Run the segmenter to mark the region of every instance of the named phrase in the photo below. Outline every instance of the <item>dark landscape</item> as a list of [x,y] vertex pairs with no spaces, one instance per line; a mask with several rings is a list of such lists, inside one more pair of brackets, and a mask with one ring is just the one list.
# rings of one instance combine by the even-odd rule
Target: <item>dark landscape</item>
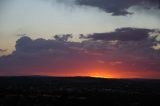
[[102,78],[84,77],[57,77],[37,76],[23,76],[19,77],[0,77],[0,106],[56,106],[72,106],[70,105],[77,106],[89,105],[110,106],[159,106],[160,104],[160,80],[146,79],[106,79]]

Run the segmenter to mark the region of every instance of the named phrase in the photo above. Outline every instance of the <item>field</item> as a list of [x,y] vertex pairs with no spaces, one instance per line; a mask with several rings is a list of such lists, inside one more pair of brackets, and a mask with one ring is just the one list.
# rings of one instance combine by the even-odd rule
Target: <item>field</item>
[[0,77],[0,106],[36,106],[81,106],[86,105],[91,106],[89,105],[110,106],[160,106],[160,80],[138,79],[105,79],[101,78],[83,77],[52,77],[34,76],[26,77],[20,76],[22,77]]

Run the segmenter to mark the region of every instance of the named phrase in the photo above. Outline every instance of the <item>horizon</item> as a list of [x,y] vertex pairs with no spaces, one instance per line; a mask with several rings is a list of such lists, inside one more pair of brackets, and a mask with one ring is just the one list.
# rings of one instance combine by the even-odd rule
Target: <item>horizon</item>
[[33,78],[39,77],[43,77],[56,78],[87,78],[100,79],[109,79],[122,80],[120,79],[124,80],[122,79],[126,80],[124,79],[129,80],[135,80],[133,79],[138,80],[136,79],[145,80],[160,80],[160,78],[142,78],[136,77],[138,78],[134,77],[136,78],[132,77],[134,78],[126,78],[128,77],[124,78],[118,77],[120,78],[112,77],[113,78],[104,77],[98,76],[100,77],[96,76],[98,77],[94,76],[58,76],[44,75],[16,75],[18,76],[14,75],[16,76],[0,76],[0,78],[2,78],[7,77],[5,78],[9,77],[13,78],[11,77],[18,77],[16,78],[23,77],[35,77]]

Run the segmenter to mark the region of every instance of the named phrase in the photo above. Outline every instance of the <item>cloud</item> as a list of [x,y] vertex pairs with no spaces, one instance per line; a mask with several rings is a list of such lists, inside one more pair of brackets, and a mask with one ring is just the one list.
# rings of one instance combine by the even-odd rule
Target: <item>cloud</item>
[[[108,67],[112,67],[112,69],[117,70],[126,70],[142,71],[150,70],[159,71],[160,69],[158,66],[159,64],[160,66],[159,58],[160,60],[160,53],[159,49],[155,49],[155,45],[156,45],[160,44],[154,39],[150,38],[150,33],[154,33],[155,30],[149,29],[126,28],[125,28],[123,28],[115,30],[115,32],[102,33],[96,34],[98,33],[88,35],[88,36],[81,35],[81,38],[90,39],[90,41],[86,41],[87,48],[90,49],[94,50],[99,51],[104,54],[103,59],[107,65]],[[122,63],[120,64],[112,64],[114,63]]]
[[[155,76],[159,75],[160,67],[159,69],[160,61],[159,63],[160,57],[160,51],[153,48],[152,47],[156,41],[144,35],[148,33],[152,29],[141,29],[143,30],[132,28],[121,28],[123,29],[118,29],[114,32],[109,33],[110,35],[113,34],[113,39],[109,38],[100,41],[98,40],[94,40],[88,39],[84,41],[80,42],[74,42],[67,40],[73,36],[69,34],[65,35],[58,35],[53,39],[48,39],[48,40],[40,38],[34,40],[26,36],[22,36],[16,43],[16,49],[11,55],[5,56],[0,57],[0,75],[30,75],[34,74],[49,75],[77,75],[81,73],[88,73],[94,70],[99,70],[103,68],[103,71],[118,74],[133,73],[130,75],[140,75],[141,72],[144,77],[152,77],[149,75]],[[115,33],[119,32],[120,33],[125,32],[130,36],[129,30],[134,34],[136,29],[143,37],[138,38],[134,38],[134,40],[128,38],[124,39],[122,34],[120,34],[122,38],[118,37],[119,41],[112,41],[115,40]]]
[[129,12],[126,10],[133,6],[140,5],[142,6],[140,7],[146,6],[147,4],[148,8],[157,7],[159,8],[160,7],[160,3],[159,0],[117,0],[119,1],[115,0],[77,0],[77,3],[81,5],[83,5],[97,7],[109,13],[112,13],[112,15],[122,15],[133,14]]
[[62,36],[56,35],[54,36],[55,40],[62,41],[66,41],[70,38],[72,38],[72,35],[71,34],[68,34],[64,35],[60,35]]
[[93,64],[94,63],[89,60],[94,61],[95,59],[94,55],[91,55],[88,53],[83,52],[86,50],[80,48],[82,48],[83,47],[81,43],[75,42],[67,42],[68,37],[72,36],[70,35],[64,35],[62,36],[57,38],[57,35],[55,38],[57,39],[53,40],[55,39],[46,40],[41,38],[33,40],[29,37],[25,36],[21,37],[16,43],[16,49],[11,55],[5,56],[0,57],[0,74],[20,75],[27,74],[34,74],[34,73],[38,74],[42,72],[50,73],[55,72],[63,73],[68,72],[68,73],[73,70],[81,69],[84,70],[83,68],[92,66]]
[[[121,28],[117,29],[113,32],[101,33],[96,33],[89,35],[85,38],[89,38],[95,40],[104,40],[108,41],[113,40],[128,41],[140,41],[145,39],[149,37],[149,33],[154,32],[154,30],[148,29],[135,28],[131,28],[127,27],[129,28]],[[82,35],[81,37],[83,37]]]

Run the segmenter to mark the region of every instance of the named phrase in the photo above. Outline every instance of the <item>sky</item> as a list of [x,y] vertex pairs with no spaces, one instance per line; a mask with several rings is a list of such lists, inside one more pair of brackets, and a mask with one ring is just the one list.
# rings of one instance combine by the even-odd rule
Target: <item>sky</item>
[[115,0],[0,0],[0,76],[9,76],[32,75],[66,76],[89,76],[111,78],[149,78],[160,79],[160,4],[160,0],[123,0],[119,1]]

